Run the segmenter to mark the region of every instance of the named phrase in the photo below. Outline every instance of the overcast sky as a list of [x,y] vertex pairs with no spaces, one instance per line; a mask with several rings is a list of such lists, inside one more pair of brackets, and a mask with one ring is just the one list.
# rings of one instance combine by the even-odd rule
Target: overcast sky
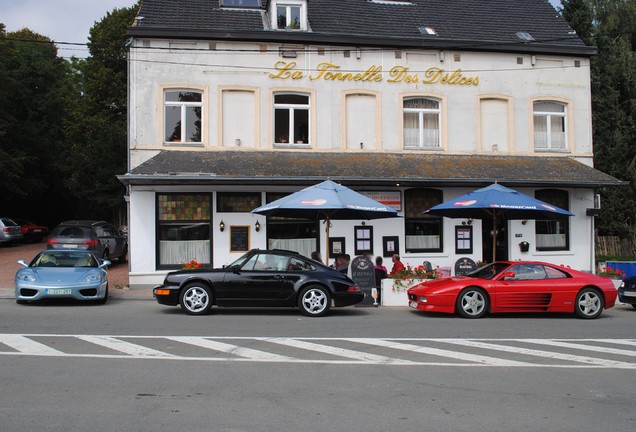
[[[106,14],[116,8],[129,7],[136,3],[136,0],[0,0],[0,22],[4,23],[7,31],[15,31],[25,27],[37,33],[44,35],[57,42],[86,43],[89,31],[96,21],[100,21]],[[59,55],[66,58],[73,56],[84,57],[88,54],[85,47],[59,45]],[[560,0],[549,0],[554,5],[560,5]]]

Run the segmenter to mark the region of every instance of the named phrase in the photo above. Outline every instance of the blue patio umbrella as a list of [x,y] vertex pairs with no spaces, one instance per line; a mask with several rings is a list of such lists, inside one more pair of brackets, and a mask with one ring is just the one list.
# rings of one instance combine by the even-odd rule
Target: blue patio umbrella
[[387,206],[353,190],[329,180],[316,185],[306,188],[282,198],[252,210],[252,213],[271,216],[325,220],[327,236],[326,263],[329,259],[329,220],[375,219],[397,217],[397,211],[391,207]]
[[550,220],[567,218],[575,214],[498,184],[492,185],[482,188],[435,206],[422,213],[453,218],[493,219],[493,262],[496,258],[497,217],[501,217],[508,220],[517,219]]

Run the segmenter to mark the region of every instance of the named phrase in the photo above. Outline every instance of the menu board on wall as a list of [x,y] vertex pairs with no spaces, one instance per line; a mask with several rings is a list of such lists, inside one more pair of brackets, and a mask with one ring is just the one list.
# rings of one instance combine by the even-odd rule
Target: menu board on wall
[[230,226],[230,252],[244,252],[249,251],[249,232],[250,226],[249,225],[245,226]]

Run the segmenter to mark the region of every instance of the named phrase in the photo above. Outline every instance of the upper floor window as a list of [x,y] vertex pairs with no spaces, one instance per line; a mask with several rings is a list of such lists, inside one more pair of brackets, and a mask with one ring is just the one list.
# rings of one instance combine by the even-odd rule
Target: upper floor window
[[409,149],[441,149],[441,116],[440,101],[434,99],[415,97],[413,98],[405,98],[403,102],[403,114],[404,148]]
[[262,4],[261,0],[221,0],[220,5],[226,7],[249,8],[261,8]]
[[562,151],[566,150],[566,107],[564,104],[550,101],[536,101],[533,105],[534,131],[534,142],[535,150],[551,150]]
[[272,21],[272,27],[279,30],[283,29],[304,30],[307,28],[306,23],[306,0],[274,0],[271,7]]
[[287,145],[291,144],[307,146],[309,144],[310,128],[310,99],[309,95],[303,94],[274,94],[274,142],[278,145]]
[[164,138],[165,142],[170,143],[178,142],[183,143],[202,143],[202,92],[189,90],[167,90],[164,94]]

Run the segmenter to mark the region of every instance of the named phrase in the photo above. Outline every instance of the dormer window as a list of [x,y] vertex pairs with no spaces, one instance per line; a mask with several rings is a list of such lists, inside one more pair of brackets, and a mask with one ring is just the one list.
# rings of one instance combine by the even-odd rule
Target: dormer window
[[275,0],[271,2],[270,13],[272,17],[272,28],[279,30],[307,30],[306,7],[306,0]]

